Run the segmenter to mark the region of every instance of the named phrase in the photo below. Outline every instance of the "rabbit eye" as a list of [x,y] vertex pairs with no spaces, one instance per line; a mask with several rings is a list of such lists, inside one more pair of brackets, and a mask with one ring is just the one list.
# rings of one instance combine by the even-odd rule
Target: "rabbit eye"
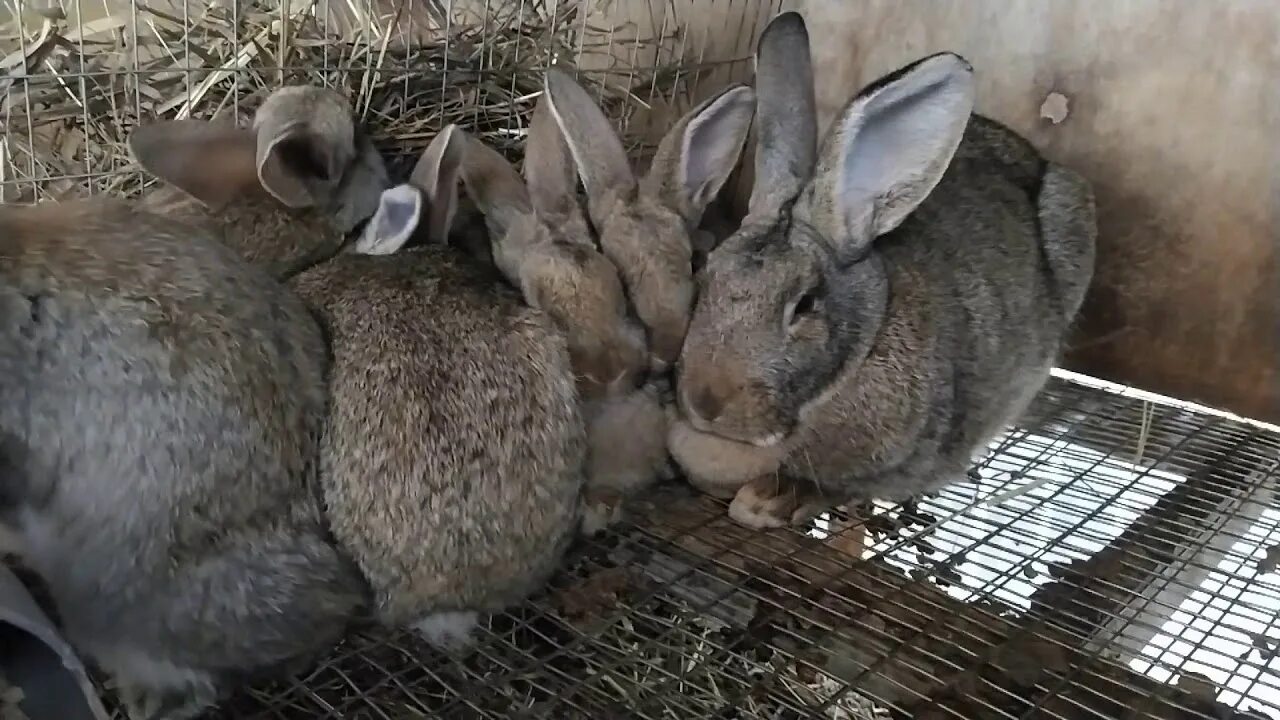
[[794,328],[799,322],[820,312],[821,306],[820,302],[815,292],[811,291],[803,294],[796,302],[791,305],[787,314],[787,321],[788,329]]

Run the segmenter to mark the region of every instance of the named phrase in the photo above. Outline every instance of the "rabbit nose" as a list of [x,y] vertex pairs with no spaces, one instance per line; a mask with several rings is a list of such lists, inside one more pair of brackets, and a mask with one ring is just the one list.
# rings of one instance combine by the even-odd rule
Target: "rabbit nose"
[[708,386],[697,389],[692,393],[685,393],[685,406],[690,415],[692,420],[699,420],[708,424],[713,422],[722,414],[725,404],[723,397]]

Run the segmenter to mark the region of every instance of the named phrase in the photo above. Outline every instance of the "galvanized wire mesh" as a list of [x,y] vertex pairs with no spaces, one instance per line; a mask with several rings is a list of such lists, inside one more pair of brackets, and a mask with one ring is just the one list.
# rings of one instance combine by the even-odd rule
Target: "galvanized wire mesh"
[[440,657],[410,634],[362,633],[348,640],[312,673],[246,692],[226,707],[224,716],[252,718],[809,718],[1280,718],[1280,628],[1275,621],[1280,604],[1280,512],[1276,503],[1280,433],[1240,421],[1055,378],[1024,421],[1001,437],[961,483],[906,506],[867,506],[817,520],[811,528],[761,533],[738,528],[727,519],[724,505],[674,484],[639,502],[626,522],[575,549],[565,568],[544,593],[486,624],[475,650],[463,657]]
[[[674,485],[641,500],[623,524],[576,548],[552,586],[523,606],[486,622],[475,650],[463,657],[441,657],[409,634],[358,633],[307,675],[241,692],[220,713],[235,718],[872,718],[1183,718],[1280,717],[1280,575],[1280,513],[1275,502],[1280,434],[1246,422],[1057,379],[959,484],[908,506],[867,505],[820,519],[809,529],[760,533],[728,522],[723,504]],[[283,4],[79,1],[39,7],[34,0],[5,0],[0,155],[0,201],[15,202],[95,192],[136,193],[144,180],[123,151],[122,138],[139,119],[249,111],[264,89],[287,80],[345,87],[384,151],[412,158],[445,122],[460,122],[500,148],[518,148],[543,67],[558,60],[580,66],[638,153],[670,116],[730,79],[748,76],[750,49],[763,22],[786,3],[743,0],[495,0],[396,2],[309,0]]]
[[955,486],[911,504],[865,506],[817,519],[810,527],[770,532],[748,531],[727,520],[725,505],[674,483],[637,502],[624,523],[575,548],[553,583],[522,606],[486,621],[470,654],[440,656],[411,633],[358,632],[305,675],[241,691],[214,716],[230,718],[841,718],[1280,718],[1280,573],[1280,509],[1275,496],[1280,475],[1280,431],[1225,417],[1055,378],[1021,423],[1007,431]]

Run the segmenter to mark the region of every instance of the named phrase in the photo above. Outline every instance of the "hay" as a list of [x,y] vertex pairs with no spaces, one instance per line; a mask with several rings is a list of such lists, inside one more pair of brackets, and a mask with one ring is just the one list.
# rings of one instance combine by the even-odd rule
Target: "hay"
[[542,2],[484,3],[483,12],[442,13],[438,3],[397,3],[382,13],[345,6],[342,18],[328,8],[339,0],[298,0],[276,9],[231,11],[222,0],[167,7],[136,2],[92,20],[71,19],[57,9],[12,18],[0,33],[0,89],[8,90],[0,114],[5,133],[0,146],[0,202],[20,202],[98,192],[135,194],[144,182],[123,144],[133,126],[152,118],[212,117],[229,112],[243,120],[269,89],[283,83],[312,83],[345,91],[397,174],[396,156],[414,156],[447,123],[459,123],[504,152],[519,147],[541,84],[541,68],[552,62],[590,58],[602,71],[583,74],[583,81],[620,127],[648,103],[629,88],[662,87],[676,94],[679,74],[659,67],[630,67],[620,57],[660,57],[660,46],[672,37],[627,38],[625,52],[618,52],[617,28],[594,27],[578,3],[560,2],[554,18]]

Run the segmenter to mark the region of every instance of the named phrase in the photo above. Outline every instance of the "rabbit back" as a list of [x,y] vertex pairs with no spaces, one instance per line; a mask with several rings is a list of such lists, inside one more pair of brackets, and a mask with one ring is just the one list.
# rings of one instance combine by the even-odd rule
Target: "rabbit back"
[[24,561],[46,581],[71,639],[126,685],[190,694],[231,674],[253,672],[322,648],[338,636],[364,593],[358,574],[327,541],[313,488],[324,413],[326,355],[322,336],[301,302],[199,227],[146,213],[123,201],[93,200],[0,210],[0,523],[17,529]]
[[330,423],[322,453],[322,476],[328,515],[336,537],[355,557],[374,589],[380,620],[402,626],[436,612],[501,609],[522,598],[552,572],[577,525],[586,442],[565,341],[546,315],[526,307],[496,274],[445,248],[432,245],[384,256],[345,254],[295,277],[290,284],[317,312],[333,346]]

